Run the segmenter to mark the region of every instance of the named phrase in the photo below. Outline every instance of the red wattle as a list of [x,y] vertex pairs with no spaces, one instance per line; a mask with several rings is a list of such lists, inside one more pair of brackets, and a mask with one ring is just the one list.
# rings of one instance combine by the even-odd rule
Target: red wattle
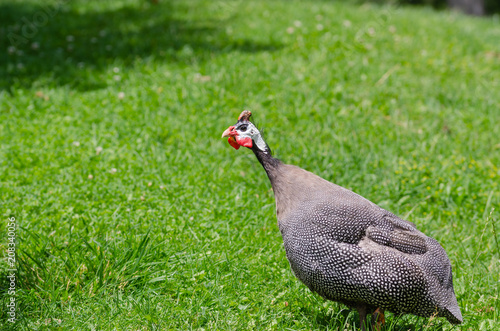
[[237,135],[236,137],[236,141],[237,141],[239,145],[250,148],[252,148],[253,145],[252,140],[250,137],[240,138]]
[[231,146],[237,150],[241,147],[240,146],[237,142],[233,136],[232,136],[228,138],[228,141]]

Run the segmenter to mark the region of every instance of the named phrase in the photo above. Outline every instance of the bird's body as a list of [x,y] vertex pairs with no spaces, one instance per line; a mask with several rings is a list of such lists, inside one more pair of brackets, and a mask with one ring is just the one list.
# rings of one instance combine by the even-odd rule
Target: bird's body
[[[462,318],[453,289],[451,265],[445,252],[438,242],[417,230],[413,223],[403,220],[359,195],[298,167],[285,164],[272,157],[266,143],[252,144],[245,140],[246,145],[241,143],[245,138],[241,133],[232,136],[235,142],[252,149],[268,175],[275,195],[277,218],[288,260],[295,275],[310,289],[326,299],[341,302],[358,310],[363,321],[367,312],[388,310],[397,313],[408,313],[428,317],[432,316],[445,317],[452,323],[462,323]],[[243,112],[238,123],[253,126]],[[256,141],[263,138],[258,131],[251,138]],[[238,125],[231,132],[238,132]]]

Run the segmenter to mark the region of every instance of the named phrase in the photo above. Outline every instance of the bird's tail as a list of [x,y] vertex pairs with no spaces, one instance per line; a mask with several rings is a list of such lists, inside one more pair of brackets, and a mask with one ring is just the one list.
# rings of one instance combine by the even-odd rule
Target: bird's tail
[[444,314],[448,321],[453,324],[460,324],[463,322],[463,318],[459,307],[454,293],[452,291],[449,302],[445,309],[445,314]]

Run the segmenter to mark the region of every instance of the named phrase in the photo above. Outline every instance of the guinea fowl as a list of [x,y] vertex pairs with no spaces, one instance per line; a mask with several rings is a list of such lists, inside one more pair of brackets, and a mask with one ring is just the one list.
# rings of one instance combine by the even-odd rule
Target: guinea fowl
[[241,145],[252,150],[265,170],[272,186],[276,201],[276,213],[288,260],[295,275],[312,291],[329,300],[340,302],[359,311],[361,330],[365,330],[366,314],[373,314],[372,323],[378,328],[384,321],[384,309],[399,314],[412,314],[425,317],[444,317],[451,323],[459,325],[463,320],[453,289],[451,264],[444,250],[437,241],[417,230],[414,224],[398,217],[357,194],[293,165],[288,165],[273,157],[259,130],[249,120],[252,112],[244,110],[240,115],[237,123],[223,132],[222,137],[228,137],[229,144],[237,150]]

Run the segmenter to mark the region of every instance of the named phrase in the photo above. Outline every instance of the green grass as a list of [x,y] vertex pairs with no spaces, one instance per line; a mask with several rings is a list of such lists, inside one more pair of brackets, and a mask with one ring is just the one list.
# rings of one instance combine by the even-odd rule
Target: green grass
[[[286,163],[295,164],[354,191],[410,221],[443,244],[453,265],[455,290],[465,323],[453,329],[445,320],[389,315],[386,330],[492,330],[500,327],[499,279],[500,75],[500,24],[497,18],[473,18],[422,8],[397,8],[324,1],[161,1],[157,6],[141,0],[74,2],[63,4],[26,42],[13,48],[8,36],[22,35],[23,25],[43,9],[40,1],[0,1],[0,214],[0,249],[7,251],[7,217],[17,218],[18,317],[17,330],[171,330],[247,330],[353,330],[358,321],[357,314],[313,294],[291,274],[276,223],[273,195],[267,177],[250,150],[233,150],[219,135],[235,121],[241,109],[251,109],[274,153]],[[1,261],[0,328],[13,328],[7,321],[7,262]]]

